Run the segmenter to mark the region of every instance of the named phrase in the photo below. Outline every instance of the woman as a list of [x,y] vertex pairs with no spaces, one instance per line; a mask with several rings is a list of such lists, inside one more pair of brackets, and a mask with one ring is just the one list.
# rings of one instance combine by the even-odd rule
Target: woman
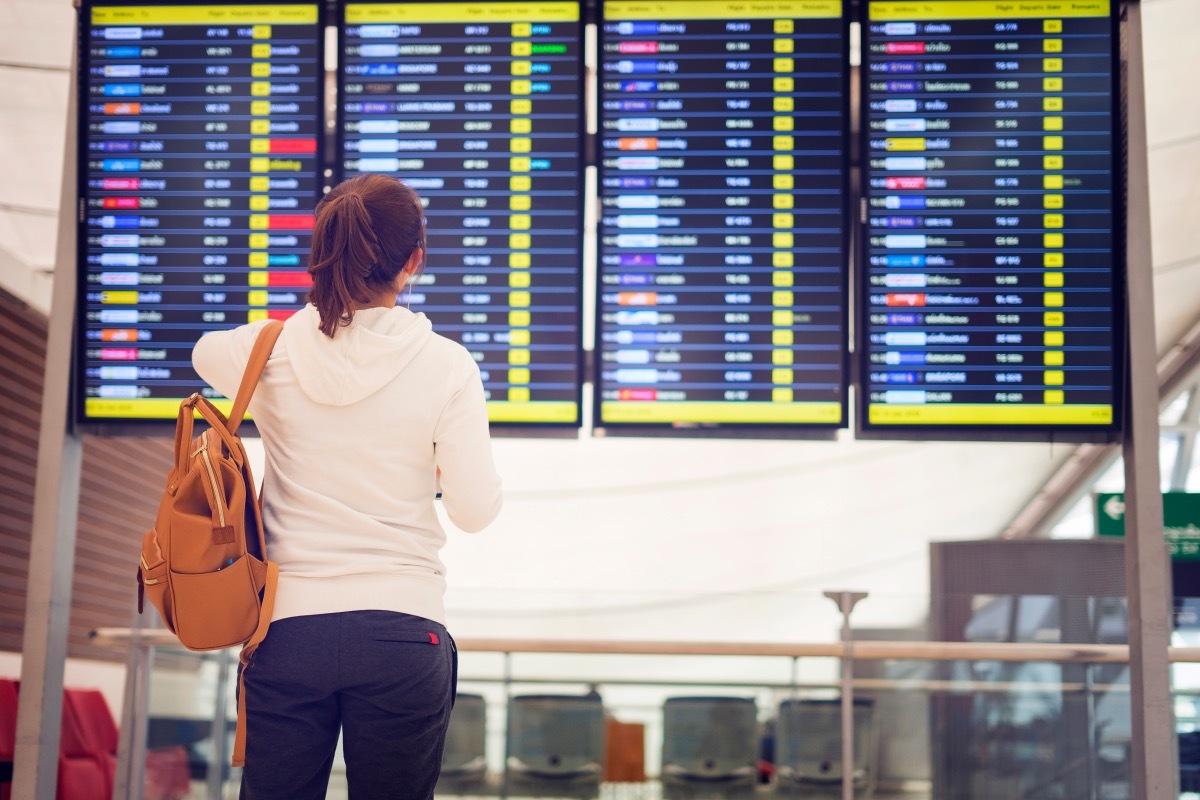
[[[279,563],[280,577],[270,630],[246,670],[247,746],[241,796],[250,800],[324,798],[341,730],[351,798],[431,798],[437,778],[456,681],[456,652],[443,623],[444,568],[437,555],[446,538],[433,505],[436,491],[443,491],[443,505],[456,527],[475,533],[493,521],[501,508],[501,487],[492,459],[484,392],[478,367],[464,347],[433,332],[428,318],[396,305],[397,295],[424,269],[424,210],[415,192],[393,179],[369,174],[343,182],[318,203],[309,269],[313,282],[308,305],[286,322],[249,409],[265,447],[264,516],[270,558]],[[194,348],[193,361],[199,375],[221,394],[233,397],[262,322],[205,335]]]

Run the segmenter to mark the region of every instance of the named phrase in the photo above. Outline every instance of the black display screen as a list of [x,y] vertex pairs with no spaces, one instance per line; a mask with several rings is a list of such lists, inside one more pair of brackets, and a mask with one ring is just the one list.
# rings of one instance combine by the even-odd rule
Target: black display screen
[[426,205],[429,270],[401,300],[430,317],[437,331],[464,344],[480,364],[492,423],[579,425],[582,298],[583,97],[582,24],[578,2],[486,2],[349,3],[344,6],[339,58],[339,133],[342,177],[374,172],[397,177],[418,191]]
[[847,28],[840,1],[772,0],[750,4],[720,0],[644,2],[609,0],[602,5],[599,66],[600,231],[597,342],[597,425],[619,427],[839,427],[845,422],[846,283],[848,91]]
[[1109,0],[1031,0],[1017,4],[992,0],[870,1],[863,36],[864,237],[862,250],[860,343],[863,429],[1025,429],[1046,431],[1112,431],[1119,422],[1122,294],[1119,189],[1114,107],[1115,29]]
[[191,348],[202,333],[267,318],[288,316],[303,304],[309,281],[305,270],[315,201],[319,198],[323,31],[317,3],[193,4],[92,3],[83,8],[80,45],[80,180],[77,417],[82,422],[174,420],[181,399],[197,391],[212,395],[190,366]]

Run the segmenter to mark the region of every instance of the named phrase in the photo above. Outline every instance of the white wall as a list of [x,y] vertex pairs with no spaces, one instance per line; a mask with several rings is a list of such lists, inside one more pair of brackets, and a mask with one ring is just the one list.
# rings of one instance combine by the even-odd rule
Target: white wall
[[1159,352],[1164,352],[1197,319],[1200,276],[1200,144],[1200,89],[1194,78],[1200,68],[1200,4],[1190,0],[1143,0],[1147,115],[1151,193],[1151,211],[1155,272],[1155,296]]
[[[76,689],[99,689],[103,694],[115,718],[119,722],[124,694],[125,668],[124,664],[80,659],[67,659],[64,668],[64,687]],[[22,659],[20,653],[0,651],[0,678],[16,680],[20,680]]]
[[445,553],[451,589],[446,600],[454,630],[461,635],[493,635],[744,640],[829,640],[837,624],[833,603],[820,597],[822,589],[865,589],[874,594],[856,613],[857,625],[910,626],[923,619],[927,602],[927,553],[929,540],[993,536],[1008,512],[1034,491],[1067,450],[1044,445],[773,442],[618,439],[586,439],[578,441],[497,440],[497,459],[506,483],[506,506],[498,522],[478,537],[452,532]]
[[53,266],[67,104],[71,40],[75,12],[67,0],[0,0],[0,215],[0,286],[44,312],[48,311]]

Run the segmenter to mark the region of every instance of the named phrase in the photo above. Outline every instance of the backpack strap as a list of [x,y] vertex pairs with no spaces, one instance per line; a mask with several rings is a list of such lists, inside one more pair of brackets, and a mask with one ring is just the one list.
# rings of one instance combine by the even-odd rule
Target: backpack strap
[[174,458],[176,474],[181,477],[185,474],[188,455],[188,448],[191,442],[194,428],[195,407],[200,395],[194,394],[182,402],[179,409],[174,444]]
[[228,417],[227,429],[230,434],[235,434],[242,421],[270,355],[283,327],[283,322],[273,319],[261,329],[256,340],[231,410]]
[[176,431],[176,454],[177,466],[180,476],[186,472],[186,459],[191,455],[188,451],[191,441],[195,415],[198,414],[208,423],[213,434],[221,438],[230,453],[240,465],[246,460],[238,445],[239,441],[235,435],[229,432],[227,418],[211,401],[197,393],[184,400],[181,405],[180,416]]
[[[174,455],[177,480],[187,473],[187,460],[193,453],[189,452],[193,439],[195,417],[198,413],[209,425],[213,433],[221,438],[230,452],[237,456],[240,452],[237,447],[238,441],[234,435],[228,432],[226,417],[209,400],[195,392],[181,403],[175,434]],[[174,481],[168,489],[173,493],[176,484]]]
[[[245,761],[246,731],[246,696],[244,680],[246,669],[254,652],[266,636],[272,616],[278,580],[278,564],[264,558],[267,569],[258,625],[254,633],[241,649],[238,685],[238,709],[232,765],[236,767],[243,766]],[[226,428],[230,435],[235,435],[240,425],[275,344],[284,327],[282,321],[270,321],[260,331],[249,358],[248,363],[227,421]]]
[[263,601],[261,606],[259,623],[255,632],[242,648],[240,655],[240,668],[238,672],[238,706],[234,748],[232,756],[232,767],[244,767],[245,757],[247,717],[246,708],[245,673],[253,654],[266,635],[273,613],[273,609],[278,581],[278,565],[274,562],[266,561],[267,570],[264,587]]

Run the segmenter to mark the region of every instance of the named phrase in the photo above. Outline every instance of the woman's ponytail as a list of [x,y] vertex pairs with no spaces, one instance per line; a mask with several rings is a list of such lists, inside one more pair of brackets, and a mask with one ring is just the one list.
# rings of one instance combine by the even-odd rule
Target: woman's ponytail
[[339,327],[350,324],[356,309],[370,302],[395,282],[398,275],[416,248],[424,249],[424,215],[420,200],[412,190],[395,180],[379,175],[366,175],[343,182],[328,193],[317,206],[308,271],[314,283],[307,299],[316,306],[321,319],[320,330],[332,338]]

